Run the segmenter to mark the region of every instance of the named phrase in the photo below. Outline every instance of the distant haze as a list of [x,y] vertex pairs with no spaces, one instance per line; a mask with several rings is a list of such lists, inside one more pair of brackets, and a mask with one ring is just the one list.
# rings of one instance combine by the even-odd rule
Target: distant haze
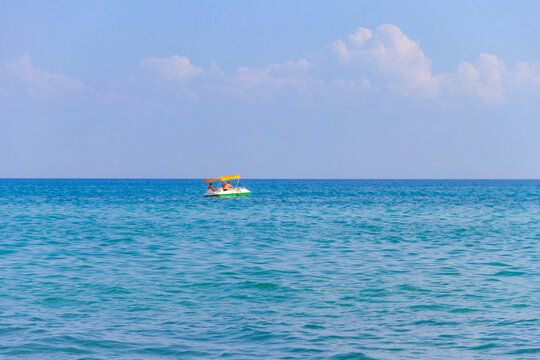
[[536,1],[505,2],[483,1],[401,1],[369,2],[275,1],[259,2],[179,1],[138,2],[2,1],[0,5],[0,177],[141,178],[200,178],[236,174],[251,178],[540,178],[540,3]]

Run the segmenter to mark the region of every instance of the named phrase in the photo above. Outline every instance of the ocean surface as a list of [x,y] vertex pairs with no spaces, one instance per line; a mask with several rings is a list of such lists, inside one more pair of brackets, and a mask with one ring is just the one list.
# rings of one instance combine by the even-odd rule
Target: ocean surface
[[253,196],[245,198],[203,198],[207,186],[200,180],[0,180],[0,358],[49,359],[405,359],[540,359],[540,181],[413,181],[353,180],[244,180]]

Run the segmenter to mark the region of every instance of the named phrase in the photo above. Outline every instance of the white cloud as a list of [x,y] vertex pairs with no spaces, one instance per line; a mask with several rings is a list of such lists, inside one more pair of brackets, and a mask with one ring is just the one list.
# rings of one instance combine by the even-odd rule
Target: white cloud
[[33,65],[28,54],[19,57],[16,61],[3,63],[0,72],[0,76],[4,81],[8,82],[24,84],[28,92],[32,95],[41,98],[49,98],[54,95],[58,95],[66,93],[73,93],[83,90],[83,85],[78,79],[59,74],[50,73],[40,69]]
[[443,76],[434,76],[431,71],[431,62],[424,54],[418,43],[408,38],[396,25],[384,24],[379,26],[375,32],[361,27],[357,29],[355,33],[349,35],[347,42],[338,40],[332,44],[332,48],[340,61],[345,62],[359,61],[368,65],[374,66],[379,72],[390,80],[390,87],[400,92],[411,93],[433,98],[438,96]]
[[496,56],[491,54],[483,53],[479,55],[475,65],[468,62],[461,62],[458,67],[457,73],[452,75],[453,81],[452,85],[449,91],[453,92],[454,97],[464,95],[472,99],[477,99],[486,104],[495,104],[502,103],[508,100],[508,97],[514,95],[540,97],[540,63],[536,63],[518,62],[514,69],[507,68],[504,62]]
[[345,80],[341,78],[337,78],[330,81],[328,85],[331,89],[335,88],[340,89],[352,91],[359,90],[364,91],[362,90],[367,90],[371,88],[371,83],[366,79],[360,79],[359,81],[353,80]]
[[250,89],[262,86],[280,87],[287,86],[303,86],[307,85],[309,77],[309,69],[315,66],[304,59],[302,59],[295,62],[288,62],[276,64],[270,64],[261,68],[255,69],[247,67],[239,67],[237,70],[237,79],[244,89]]
[[518,91],[527,92],[533,93],[535,96],[540,97],[540,62],[517,62],[515,69],[509,71],[507,75],[511,78],[509,86]]
[[338,40],[333,43],[332,43],[331,47],[336,54],[337,54],[338,58],[341,62],[350,62],[351,60],[351,56],[349,52],[346,44],[340,39],[338,39]]
[[321,80],[314,78],[309,71],[315,67],[315,65],[304,59],[280,63],[270,64],[260,68],[238,67],[235,74],[230,77],[226,77],[226,84],[222,89],[226,92],[251,99],[262,98],[266,100],[271,100],[280,95],[293,93],[307,95],[309,91],[313,87],[321,84]]
[[162,79],[172,81],[172,80],[181,81],[195,76],[202,73],[202,69],[192,65],[188,57],[184,56],[173,55],[173,56],[162,58],[151,57],[143,60],[141,64]]
[[371,30],[359,27],[355,33],[349,35],[349,40],[352,45],[357,47],[362,46],[366,43],[366,41],[372,38],[373,34]]
[[507,81],[508,73],[504,63],[494,55],[483,53],[479,56],[476,66],[466,62],[460,62],[456,76],[457,82],[457,88],[453,90],[465,93],[469,96],[476,97],[487,103],[499,103],[505,101],[505,81]]

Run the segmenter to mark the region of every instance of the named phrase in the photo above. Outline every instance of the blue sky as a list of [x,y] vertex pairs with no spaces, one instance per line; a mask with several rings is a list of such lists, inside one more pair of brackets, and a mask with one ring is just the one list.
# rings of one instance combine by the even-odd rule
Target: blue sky
[[238,173],[250,178],[540,178],[540,20],[540,3],[533,1],[414,1],[349,1],[329,2],[307,1],[224,2],[212,1],[180,2],[68,2],[0,2],[0,177],[103,177],[196,178]]

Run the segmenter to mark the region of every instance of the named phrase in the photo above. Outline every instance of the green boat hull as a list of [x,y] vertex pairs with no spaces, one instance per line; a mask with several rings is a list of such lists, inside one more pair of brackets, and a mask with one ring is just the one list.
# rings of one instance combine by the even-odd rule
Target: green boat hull
[[211,197],[234,197],[243,196],[245,197],[250,195],[250,193],[243,193],[239,194],[224,194],[208,196]]

